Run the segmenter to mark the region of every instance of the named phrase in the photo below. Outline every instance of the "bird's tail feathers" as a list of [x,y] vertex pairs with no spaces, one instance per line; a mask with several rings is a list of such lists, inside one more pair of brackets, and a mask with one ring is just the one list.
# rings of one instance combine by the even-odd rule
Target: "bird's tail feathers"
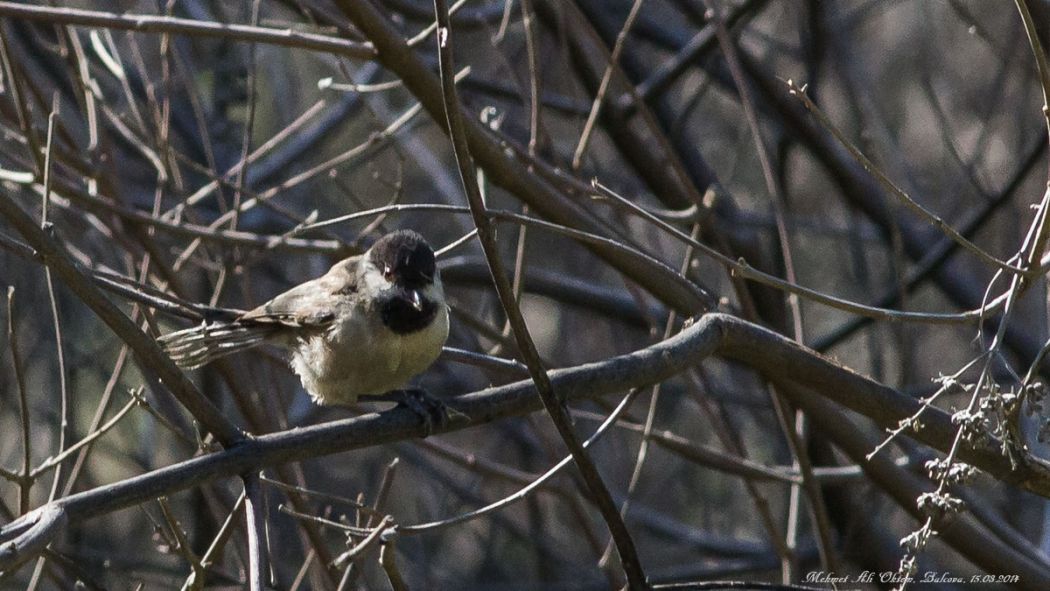
[[251,323],[236,321],[207,323],[161,336],[158,340],[164,350],[178,366],[189,369],[201,367],[218,358],[254,347],[268,339],[278,329],[278,325],[267,323]]

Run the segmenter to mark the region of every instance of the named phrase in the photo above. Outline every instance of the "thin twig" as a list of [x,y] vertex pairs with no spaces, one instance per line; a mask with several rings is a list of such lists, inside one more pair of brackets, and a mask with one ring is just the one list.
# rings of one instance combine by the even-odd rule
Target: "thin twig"
[[390,585],[393,591],[408,591],[408,587],[405,582],[396,564],[394,557],[395,545],[393,541],[384,541],[381,546],[379,562],[387,576]]
[[354,560],[375,544],[380,541],[383,533],[392,522],[392,518],[388,515],[383,517],[372,532],[360,542],[347,551],[337,557],[333,562],[333,566],[340,568],[345,564]]
[[371,45],[341,38],[305,32],[292,29],[277,29],[237,24],[228,24],[179,18],[167,16],[121,14],[64,7],[52,7],[1,1],[0,6],[0,16],[50,23],[98,27],[147,33],[167,33],[238,40],[301,48],[359,59],[371,59],[375,57],[375,50]]
[[[784,582],[795,581],[798,567],[797,554],[801,491],[806,494],[815,527],[822,568],[830,572],[839,572],[839,565],[833,550],[831,524],[823,497],[813,478],[812,467],[805,439],[806,425],[805,415],[792,409],[776,387],[769,388],[779,425],[798,468],[803,476],[801,485],[792,484],[789,495],[789,511],[785,542],[790,552],[783,578]],[[717,9],[708,1],[709,12],[719,43],[737,89],[743,111],[753,138],[774,214],[777,235],[786,279],[793,284],[798,284],[795,262],[786,220],[787,202],[779,189],[746,79],[739,61],[735,45]],[[792,293],[787,295],[787,303],[791,313],[794,340],[800,344],[805,342],[802,313],[798,294]]]
[[268,575],[267,552],[264,546],[266,542],[266,523],[264,503],[264,493],[259,484],[259,477],[257,473],[249,473],[242,477],[246,507],[245,512],[249,562],[248,582],[250,591],[262,591],[267,588]]
[[805,86],[799,86],[789,79],[787,83],[790,95],[798,98],[802,103],[817,119],[822,127],[830,132],[858,163],[875,178],[884,189],[896,197],[913,212],[926,222],[936,228],[968,251],[974,254],[981,260],[1001,270],[1016,274],[1026,274],[1029,270],[995,257],[971,242],[938,216],[925,208],[900,188],[877,166],[869,159],[851,142],[843,134],[831,121],[812,101],[807,95]]
[[121,338],[129,345],[136,354],[139,361],[155,371],[180,402],[199,420],[204,427],[213,433],[227,446],[244,438],[242,432],[222,414],[188,379],[163,352],[155,341],[147,335],[119,309],[107,299],[89,279],[82,274],[55,240],[43,230],[5,193],[0,190],[0,212],[22,235],[31,246],[41,253],[48,265],[65,284],[76,294]]
[[31,464],[32,446],[30,411],[28,402],[24,368],[19,347],[18,333],[16,329],[14,297],[15,291],[14,286],[9,286],[7,292],[7,337],[13,365],[15,381],[18,389],[20,434],[22,445],[22,462],[21,473],[18,478],[19,486],[19,514],[23,515],[29,512],[30,502],[30,493],[33,482],[31,475]]
[[195,579],[203,581],[205,574],[205,568],[201,561],[192,550],[191,545],[181,525],[176,518],[168,502],[167,498],[161,496],[157,501],[169,529],[175,538],[175,549],[189,564],[192,571],[191,577]]
[[58,466],[73,453],[88,445],[103,435],[116,425],[130,410],[139,404],[139,400],[134,393],[131,399],[112,417],[107,422],[73,445],[66,448],[56,455],[46,459],[32,471],[31,477],[36,478],[49,470]]
[[603,103],[621,54],[625,46],[628,35],[639,13],[644,0],[634,0],[623,26],[617,36],[607,65],[602,76],[599,87],[590,110],[571,162],[573,170],[578,170],[582,164],[582,159],[589,143],[590,138],[598,118],[601,112]]
[[516,342],[547,412],[568,449],[605,521],[615,542],[629,586],[634,589],[645,589],[647,584],[633,541],[599,472],[579,440],[564,406],[564,401],[556,392],[544,368],[514,295],[513,287],[508,280],[500,257],[494,229],[485,212],[487,208],[479,189],[469,146],[466,137],[454,79],[452,34],[447,2],[443,0],[434,0],[438,26],[439,71],[449,135],[480,243],[488,263],[498,296],[512,328]]
[[1027,5],[1026,0],[1015,0],[1015,4],[1020,14],[1031,49],[1036,62],[1044,102],[1043,109],[1043,114],[1050,132],[1050,62],[1041,44],[1036,26]]
[[[64,342],[51,268],[45,265],[44,272],[56,345],[59,385],[59,413],[58,448],[56,453],[60,456],[64,454],[69,420],[69,395],[64,350],[63,346]],[[55,124],[60,110],[59,94],[55,93],[52,103],[52,107],[47,119],[48,123],[45,145],[43,177],[43,190],[41,208],[41,230],[49,233],[53,231],[53,226],[49,220],[49,216],[53,163],[52,152],[54,145]],[[61,480],[61,465],[57,465],[48,499],[50,501],[54,499],[58,492]]]
[[[212,565],[223,548],[234,530],[234,524],[244,506],[245,496],[243,492],[236,501],[207,549],[199,561],[206,571]],[[196,572],[192,572],[183,585],[182,591],[195,591],[204,588],[204,577],[199,577]]]

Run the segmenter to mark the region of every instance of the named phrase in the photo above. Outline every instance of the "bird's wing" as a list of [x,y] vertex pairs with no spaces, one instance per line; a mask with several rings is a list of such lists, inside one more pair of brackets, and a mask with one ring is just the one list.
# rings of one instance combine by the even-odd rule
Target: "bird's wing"
[[290,327],[327,327],[336,317],[336,304],[343,298],[357,290],[357,263],[360,257],[351,257],[336,264],[323,276],[299,285],[277,296],[268,302],[244,314],[239,320],[245,322],[274,323]]

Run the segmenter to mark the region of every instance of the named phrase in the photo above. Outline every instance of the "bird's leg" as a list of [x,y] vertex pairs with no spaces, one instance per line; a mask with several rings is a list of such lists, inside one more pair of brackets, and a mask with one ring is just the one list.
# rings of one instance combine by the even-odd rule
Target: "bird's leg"
[[439,428],[447,426],[451,418],[456,415],[463,416],[463,414],[449,407],[439,399],[433,396],[423,389],[419,388],[409,388],[405,389],[395,390],[382,394],[360,396],[361,401],[374,401],[393,402],[410,410],[423,419],[425,431],[424,437],[430,436],[435,425]]

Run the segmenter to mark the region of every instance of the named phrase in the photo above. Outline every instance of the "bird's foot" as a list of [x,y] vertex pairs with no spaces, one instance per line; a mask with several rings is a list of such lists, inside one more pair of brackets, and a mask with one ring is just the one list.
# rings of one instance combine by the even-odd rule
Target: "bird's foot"
[[465,417],[463,413],[451,408],[439,399],[420,388],[412,388],[408,389],[396,390],[380,395],[370,396],[366,399],[393,402],[410,410],[422,418],[424,425],[424,437],[431,435],[435,428],[441,429],[447,426],[453,417]]

